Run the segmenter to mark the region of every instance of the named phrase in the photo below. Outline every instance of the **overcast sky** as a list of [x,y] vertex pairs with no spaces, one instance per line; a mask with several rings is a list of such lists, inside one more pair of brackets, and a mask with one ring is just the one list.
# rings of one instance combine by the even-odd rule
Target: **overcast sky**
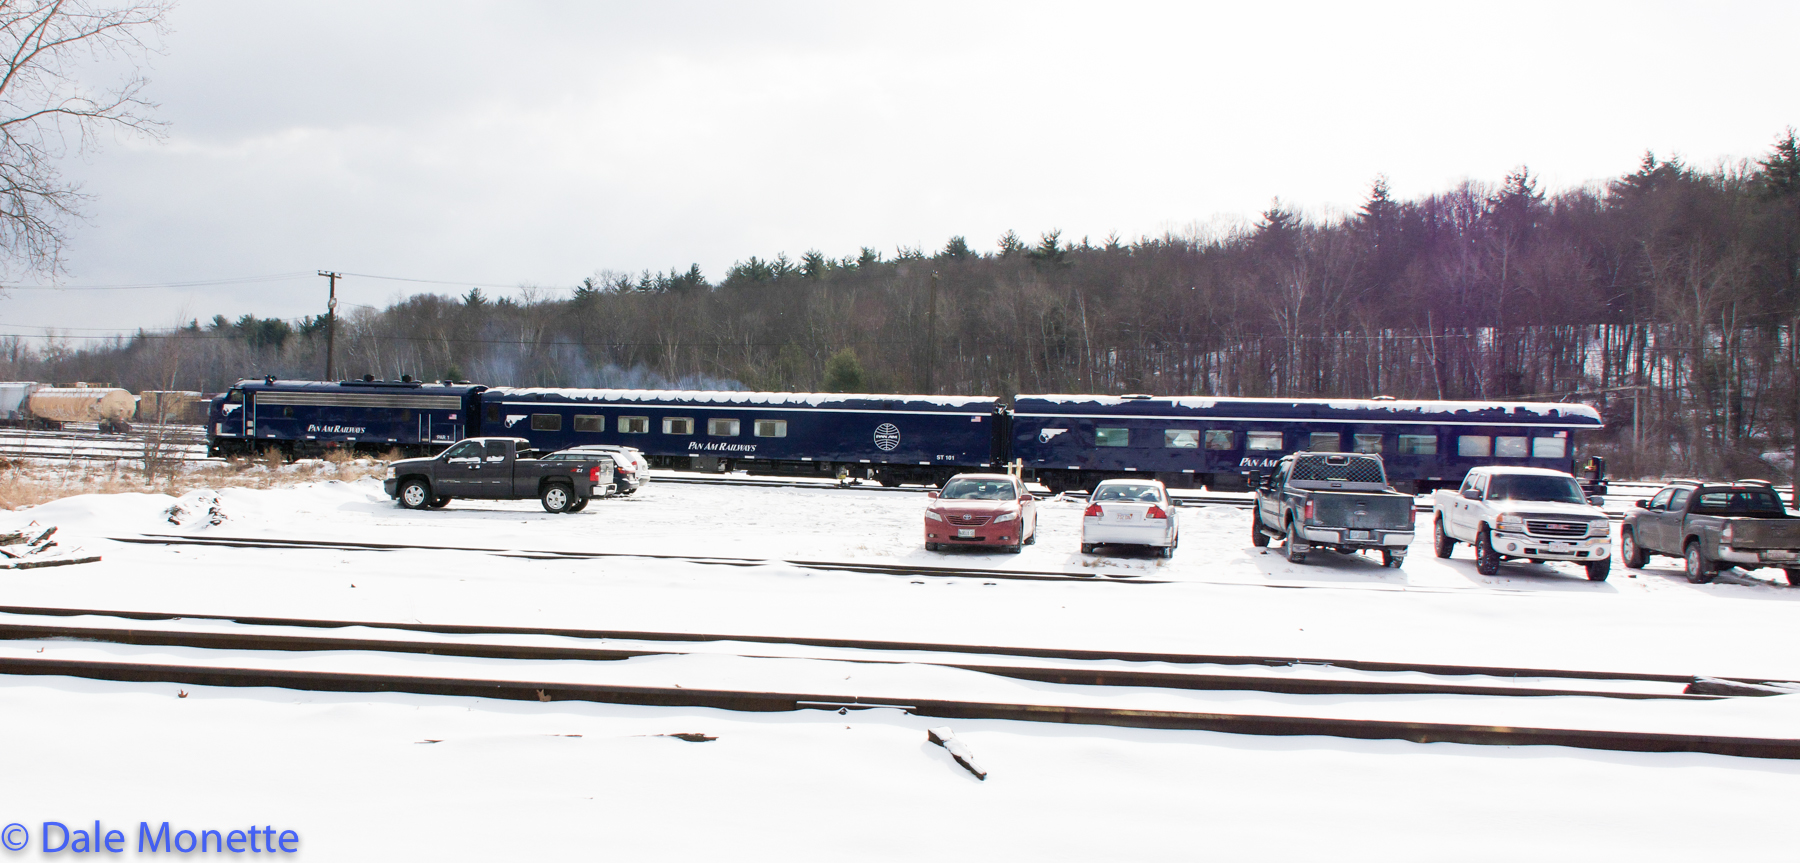
[[[595,271],[700,267],[713,281],[745,257],[941,247],[954,234],[987,251],[1008,228],[1031,240],[1055,228],[1067,239],[1143,236],[1253,218],[1277,197],[1314,215],[1357,208],[1376,174],[1386,174],[1398,196],[1425,194],[1527,165],[1553,190],[1631,171],[1646,149],[1699,164],[1763,155],[1784,127],[1800,123],[1792,61],[1800,4],[1507,3],[974,4],[274,2],[183,0],[148,76],[170,133],[163,143],[122,140],[66,168],[91,193],[91,221],[74,229],[63,286],[160,285],[336,271],[459,283],[444,285],[350,278],[339,284],[343,302],[378,305],[419,290],[461,293],[471,284],[567,289]],[[307,277],[149,290],[11,290],[0,302],[0,332],[92,334],[244,314],[292,318],[324,311],[325,279]]]

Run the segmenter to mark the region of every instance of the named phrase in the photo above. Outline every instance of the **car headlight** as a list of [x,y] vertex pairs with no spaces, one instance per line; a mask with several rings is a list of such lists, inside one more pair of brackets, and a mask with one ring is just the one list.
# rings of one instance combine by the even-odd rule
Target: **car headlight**
[[992,522],[996,524],[1010,521],[1016,518],[1016,513],[1003,513],[995,518]]
[[1524,530],[1524,519],[1519,514],[1499,514],[1495,520],[1495,528],[1504,531],[1511,530],[1516,531],[1520,531]]
[[1611,524],[1610,520],[1593,521],[1590,525],[1589,536],[1602,537],[1610,536],[1611,530]]
[[385,474],[385,479],[391,479],[395,477],[396,473],[394,468],[390,466],[386,469]]
[[942,516],[929,509],[924,512],[926,519],[941,521],[944,520]]

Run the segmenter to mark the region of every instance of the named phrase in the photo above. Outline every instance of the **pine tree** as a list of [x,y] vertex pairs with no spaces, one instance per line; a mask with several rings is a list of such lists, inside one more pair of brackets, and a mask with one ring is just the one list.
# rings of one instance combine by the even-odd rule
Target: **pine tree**
[[843,348],[828,359],[825,367],[824,388],[827,392],[842,393],[864,392],[867,388],[865,371],[853,350],[849,348]]

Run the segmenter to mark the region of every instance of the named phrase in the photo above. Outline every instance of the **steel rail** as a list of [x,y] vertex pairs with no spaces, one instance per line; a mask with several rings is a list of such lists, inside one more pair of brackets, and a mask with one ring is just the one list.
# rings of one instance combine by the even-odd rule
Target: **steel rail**
[[1594,750],[1666,753],[1682,752],[1769,759],[1800,759],[1800,740],[1597,730],[1519,727],[1294,716],[1171,711],[927,699],[873,700],[835,695],[562,683],[293,670],[187,666],[166,664],[0,656],[0,674],[65,676],[86,679],[232,687],[268,687],[321,692],[388,692],[546,702],[572,701],[761,712],[894,708],[920,717],[1005,720],[1175,730],[1194,730],[1265,736],[1321,736],[1353,739],[1510,746],[1545,745]]
[[[1341,680],[1108,669],[1039,667],[826,656],[795,656],[737,653],[744,658],[831,661],[887,665],[923,665],[975,672],[1006,678],[1057,684],[1197,690],[1253,691],[1317,695],[1369,695],[1424,694],[1523,697],[1576,696],[1639,700],[1710,700],[1757,692],[1753,690],[1713,692],[1709,694],[1633,692],[1370,680]],[[70,639],[121,644],[216,649],[296,651],[354,651],[534,661],[618,661],[644,656],[716,655],[709,652],[469,643],[367,638],[345,638],[241,632],[221,632],[7,623],[0,622],[0,640]]]

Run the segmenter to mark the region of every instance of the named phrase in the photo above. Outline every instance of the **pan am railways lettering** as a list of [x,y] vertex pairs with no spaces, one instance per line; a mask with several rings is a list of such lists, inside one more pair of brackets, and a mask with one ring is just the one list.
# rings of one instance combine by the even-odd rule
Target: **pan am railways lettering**
[[335,425],[322,426],[318,425],[308,425],[307,433],[342,434],[366,434],[366,427]]
[[723,452],[735,452],[754,453],[758,446],[754,444],[742,444],[710,442],[706,443],[695,441],[688,444],[689,451]]

